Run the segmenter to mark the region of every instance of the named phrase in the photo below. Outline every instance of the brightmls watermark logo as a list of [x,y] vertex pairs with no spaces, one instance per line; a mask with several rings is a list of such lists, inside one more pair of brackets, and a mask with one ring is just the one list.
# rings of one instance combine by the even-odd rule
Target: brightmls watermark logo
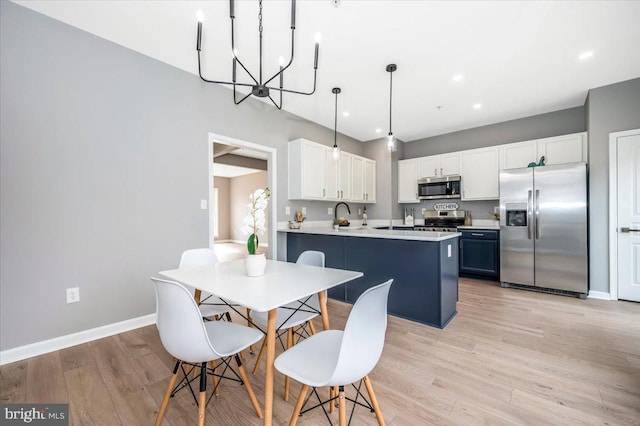
[[69,404],[0,404],[0,425],[19,425],[30,424],[42,426],[69,426]]

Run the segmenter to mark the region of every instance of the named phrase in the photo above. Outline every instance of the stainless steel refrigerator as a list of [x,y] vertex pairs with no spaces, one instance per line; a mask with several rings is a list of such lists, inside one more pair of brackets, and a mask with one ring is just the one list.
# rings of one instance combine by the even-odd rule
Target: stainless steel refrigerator
[[587,214],[587,163],[567,164],[504,170],[500,172],[500,279],[504,286],[517,285],[529,286],[533,289],[552,289],[575,293],[583,297],[588,291]]

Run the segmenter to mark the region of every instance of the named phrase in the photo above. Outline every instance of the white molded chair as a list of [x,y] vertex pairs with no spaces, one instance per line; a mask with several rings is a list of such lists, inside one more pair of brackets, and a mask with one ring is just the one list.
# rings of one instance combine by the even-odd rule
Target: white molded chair
[[[385,424],[368,375],[377,363],[383,350],[387,321],[387,303],[389,290],[393,280],[384,283],[368,289],[356,301],[347,321],[344,331],[330,330],[319,332],[284,352],[275,361],[275,369],[303,384],[289,425],[295,425],[306,398],[310,385],[315,395],[320,399],[315,388],[327,386],[331,387],[330,401],[319,401],[322,405],[337,398],[339,405],[339,425],[346,425],[346,406],[344,386],[359,381],[364,381],[370,400],[365,406],[373,410],[380,425]],[[359,396],[365,397],[356,386],[356,400],[351,400],[356,405]],[[339,387],[338,395],[335,394],[335,386]]]
[[[247,376],[238,353],[262,338],[262,333],[258,330],[234,323],[221,321],[203,321],[201,314],[190,292],[181,284],[171,281],[151,277],[156,293],[157,315],[157,325],[162,343],[168,352],[177,359],[172,375],[155,422],[156,426],[161,424],[170,397],[188,385],[198,377],[190,378],[192,372],[199,369],[199,395],[196,401],[198,408],[198,426],[204,426],[207,400],[206,394],[207,375],[213,375],[214,393],[219,385],[218,379],[229,379],[241,382],[245,387],[258,416],[262,418],[262,412]],[[217,367],[208,368],[206,364],[219,359],[223,362],[218,365],[223,370],[220,374]],[[233,355],[238,367],[238,374],[231,368],[230,359]],[[231,369],[236,377],[224,376],[226,369]],[[179,370],[184,377],[176,387]]]
[[[287,330],[287,349],[294,345],[296,340],[298,340],[306,334],[312,335],[316,333],[315,328],[311,320],[319,315],[320,307],[318,295],[314,294],[307,299],[296,301],[279,308],[277,308],[276,319],[276,331]],[[321,267],[325,267],[325,256],[324,252],[308,250],[300,254],[296,263],[301,264]],[[268,312],[251,311],[251,319],[257,323],[267,327],[268,319]],[[266,345],[266,338],[260,349],[252,374],[256,374],[258,368]],[[289,379],[285,376],[285,384],[284,397],[288,402],[289,390]],[[308,325],[310,333],[305,329]]]
[[[199,249],[191,249],[183,252],[180,260],[179,269],[185,269],[218,263],[218,259],[214,251],[209,248],[203,248]],[[232,309],[217,297],[203,291],[200,295],[200,301],[199,308],[203,317],[214,317],[218,319],[226,314],[229,320],[228,312]],[[192,294],[199,290],[191,289]]]

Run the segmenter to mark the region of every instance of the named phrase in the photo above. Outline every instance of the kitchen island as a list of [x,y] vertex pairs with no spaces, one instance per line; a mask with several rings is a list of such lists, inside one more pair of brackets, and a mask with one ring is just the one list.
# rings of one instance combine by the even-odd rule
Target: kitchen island
[[331,298],[352,303],[368,288],[392,278],[394,282],[389,295],[388,310],[390,314],[443,329],[456,314],[456,304],[458,297],[458,238],[460,234],[456,232],[437,232],[360,228],[343,228],[336,230],[325,227],[278,230],[287,233],[287,260],[294,263],[301,252],[308,250],[317,250],[325,253],[327,267],[363,271],[364,276],[347,284],[330,289],[328,294]]

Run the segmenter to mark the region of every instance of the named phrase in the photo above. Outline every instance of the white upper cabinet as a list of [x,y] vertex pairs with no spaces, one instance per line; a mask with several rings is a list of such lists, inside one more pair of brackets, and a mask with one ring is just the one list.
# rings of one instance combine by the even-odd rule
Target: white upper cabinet
[[288,186],[289,191],[288,198],[292,200],[300,200],[304,199],[334,201],[357,201],[375,203],[376,162],[366,158],[343,152],[338,162],[332,157],[332,148],[327,146],[303,139],[298,139],[288,143]]
[[500,146],[500,170],[508,169],[526,167],[533,162],[537,164],[543,155],[545,158],[545,164],[549,165],[587,161],[587,133],[572,134],[535,140],[523,142],[508,144]]
[[454,175],[460,174],[460,152],[454,152],[456,153],[451,153],[425,157],[419,158],[419,177],[430,177]]
[[325,166],[326,146],[322,145],[303,139],[298,139],[289,143],[288,150],[289,180],[288,178],[289,192],[289,199],[324,199],[326,194],[325,171]]
[[537,141],[538,158],[545,156],[545,165],[551,165],[587,161],[587,137],[586,133],[580,133],[543,139]]
[[325,162],[325,199],[332,200],[338,200],[340,197],[339,189],[340,181],[340,177],[339,162],[333,158],[333,151],[331,147],[325,147],[324,164]]
[[365,201],[364,171],[364,159],[365,158],[353,155],[352,160],[352,184],[351,188],[352,192],[352,196],[351,199],[354,201]]
[[352,155],[342,151],[339,163],[338,169],[339,175],[338,185],[339,197],[340,200],[351,200],[352,172]]
[[398,161],[398,203],[419,203],[417,190],[418,170],[418,159],[410,159],[408,160],[402,160]]
[[376,162],[373,160],[365,159],[364,168],[364,176],[365,202],[370,203],[376,203]]
[[538,162],[536,141],[528,141],[526,142],[513,143],[499,146],[500,152],[500,170],[527,167],[532,162]]
[[487,200],[499,198],[499,147],[493,147],[462,151],[461,155],[462,169],[461,179],[462,193],[462,201],[475,200]]

